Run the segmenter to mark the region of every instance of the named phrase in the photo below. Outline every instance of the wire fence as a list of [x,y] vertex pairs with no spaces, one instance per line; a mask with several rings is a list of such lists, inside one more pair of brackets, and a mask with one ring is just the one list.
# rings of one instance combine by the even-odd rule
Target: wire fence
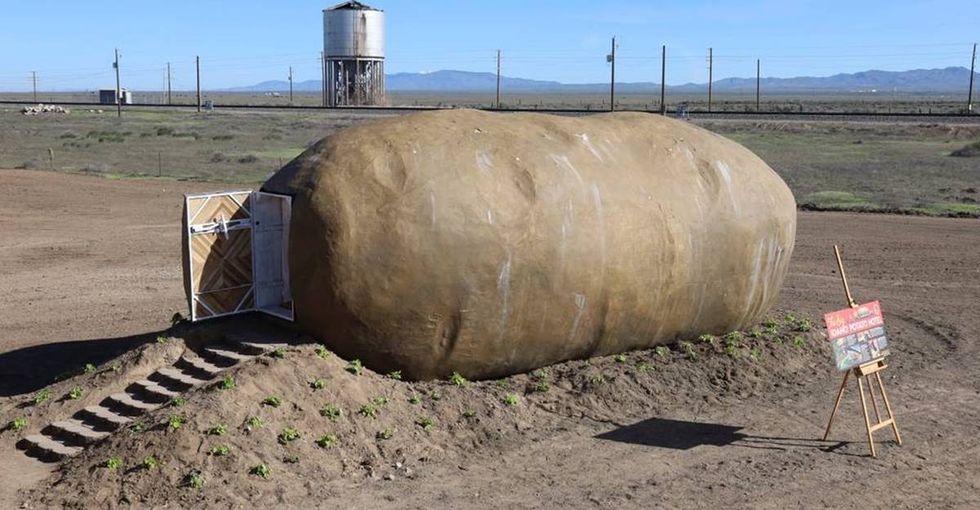
[[[470,107],[609,109],[612,100],[616,109],[719,111],[767,111],[789,113],[809,111],[939,113],[972,112],[975,52],[971,55],[971,42],[890,46],[784,48],[758,55],[727,52],[720,48],[699,52],[666,48],[666,58],[618,45],[613,62],[605,52],[555,49],[510,49],[498,50],[449,50],[433,56],[391,51],[386,56],[387,69],[413,69],[425,72],[449,68],[480,74],[456,76],[469,81],[453,86],[403,88],[389,75],[388,105],[396,106]],[[215,105],[298,106],[312,107],[324,105],[322,53],[312,52],[202,58],[198,76],[195,57],[151,63],[123,53],[119,68],[121,86],[134,92],[134,103],[189,105],[198,104],[197,83],[201,84],[201,101],[212,101]],[[108,57],[106,66],[96,67],[41,69],[0,73],[0,92],[0,101],[98,103],[97,89],[115,89],[115,72]],[[838,78],[836,87],[822,85],[820,80],[796,80],[796,85],[778,77],[803,68],[807,76],[825,76],[872,61],[879,68],[900,68],[911,59],[929,63],[930,71],[907,72],[905,84],[875,86],[874,77],[865,75],[863,81]],[[586,78],[587,84],[559,84],[569,76]],[[616,73],[614,96],[608,89],[613,65]],[[502,77],[497,103],[496,75],[499,66]],[[266,85],[248,86],[265,78]]]

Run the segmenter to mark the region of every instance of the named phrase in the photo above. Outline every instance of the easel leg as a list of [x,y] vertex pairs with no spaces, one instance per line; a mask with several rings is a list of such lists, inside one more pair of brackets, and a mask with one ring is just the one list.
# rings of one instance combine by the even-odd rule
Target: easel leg
[[869,378],[868,381],[868,393],[872,406],[873,411],[876,419],[876,424],[882,422],[879,411],[874,394],[874,387],[873,380]]
[[858,375],[857,380],[859,388],[860,398],[865,421],[869,446],[872,457],[876,457],[876,455],[868,410],[864,392],[863,377],[859,376]]
[[882,383],[880,373],[875,373],[879,388],[889,417],[893,421],[891,426],[895,435],[898,446],[903,444],[899,432],[896,421]]
[[839,408],[846,385],[850,372],[851,371],[846,371],[839,389],[834,406],[822,440],[826,441],[829,435],[834,420]]

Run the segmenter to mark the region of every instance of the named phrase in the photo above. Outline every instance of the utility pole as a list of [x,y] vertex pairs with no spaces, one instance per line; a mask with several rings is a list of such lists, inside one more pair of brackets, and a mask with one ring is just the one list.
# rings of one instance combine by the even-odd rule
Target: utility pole
[[291,65],[289,68],[289,73],[288,77],[289,83],[289,103],[291,107],[293,104],[293,71]]
[[708,63],[708,102],[707,111],[710,113],[712,110],[712,91],[713,69],[713,48],[709,48]]
[[609,110],[612,111],[615,109],[615,66],[616,38],[612,37],[611,52],[607,57],[607,62],[611,63],[610,95],[610,103]]
[[[37,86],[36,71],[32,71],[33,93],[33,101],[36,105],[37,103]],[[971,90],[972,88],[972,82],[971,84]]]
[[326,99],[326,77],[325,58],[324,53],[322,50],[320,53],[321,75],[321,106],[326,107],[327,100]]
[[666,115],[665,93],[666,81],[665,77],[666,69],[666,47],[664,44],[662,48],[661,91],[660,104],[660,111],[661,115]]
[[196,86],[197,108],[197,112],[200,113],[201,111],[201,97],[200,74],[200,60],[199,56],[196,56]]
[[167,62],[167,80],[166,101],[168,105],[172,105],[172,90],[171,67],[171,63]]
[[118,49],[115,49],[115,58],[113,66],[115,70],[116,80],[116,94],[117,116],[121,119],[121,104],[122,106],[121,97],[120,73],[119,66],[119,53]]
[[500,98],[501,76],[501,50],[498,49],[496,59],[496,92],[495,107],[500,110]]
[[760,94],[761,72],[761,60],[757,58],[757,75],[756,86],[756,112],[760,111]]
[[971,60],[970,77],[969,83],[968,104],[968,112],[972,114],[973,101],[974,73],[976,58],[976,51],[977,45],[975,42],[973,45],[973,51]]

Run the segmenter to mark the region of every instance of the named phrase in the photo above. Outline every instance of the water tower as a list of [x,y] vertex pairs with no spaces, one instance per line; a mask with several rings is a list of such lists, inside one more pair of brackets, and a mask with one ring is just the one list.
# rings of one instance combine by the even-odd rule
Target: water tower
[[384,12],[357,1],[347,1],[324,10],[324,80],[326,84],[327,106],[385,105],[384,46]]

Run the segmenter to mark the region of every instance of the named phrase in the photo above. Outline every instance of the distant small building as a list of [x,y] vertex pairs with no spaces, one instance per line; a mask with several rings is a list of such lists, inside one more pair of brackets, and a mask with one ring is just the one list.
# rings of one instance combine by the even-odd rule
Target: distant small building
[[[98,92],[100,104],[116,104],[116,89],[100,89]],[[120,92],[121,104],[133,104],[132,96],[132,92],[124,88],[122,88]]]

